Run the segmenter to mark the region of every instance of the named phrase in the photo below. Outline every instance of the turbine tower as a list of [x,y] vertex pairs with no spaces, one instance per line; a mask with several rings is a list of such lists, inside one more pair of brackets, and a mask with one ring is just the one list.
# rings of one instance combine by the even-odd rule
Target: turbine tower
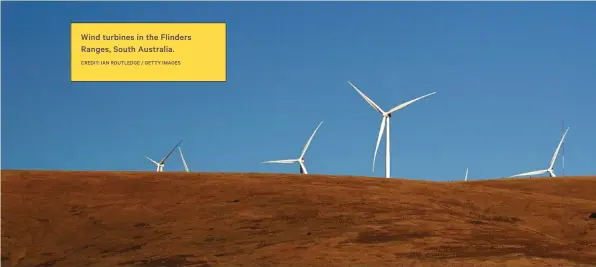
[[569,129],[569,126],[564,133],[554,153],[549,166],[548,169],[533,171],[519,174],[508,177],[510,178],[524,176],[540,175],[541,174],[548,173],[550,177],[556,177],[556,176],[554,172],[554,165],[558,155],[560,149],[562,144],[563,144],[565,137]]
[[[562,171],[564,177],[565,175],[565,146],[563,143],[562,150]],[[564,124],[564,119],[562,122],[562,130],[565,129]]]
[[390,122],[391,114],[396,111],[402,109],[415,102],[424,98],[432,95],[437,92],[433,92],[398,105],[386,112],[383,110],[374,102],[364,94],[354,85],[349,81],[348,82],[361,96],[365,101],[381,114],[382,120],[377,141],[374,155],[373,160],[373,173],[375,167],[376,157],[379,146],[381,140],[383,135],[383,131],[386,130],[386,161],[385,165],[386,171],[385,170],[386,178],[390,178]]
[[146,158],[155,164],[157,168],[156,172],[163,172],[163,167],[164,169],[166,159],[170,156],[175,149],[182,143],[182,140],[162,159],[162,160],[158,162],[146,156]]
[[468,168],[466,168],[465,179],[463,180],[467,181],[468,179]]
[[183,154],[181,150],[181,149],[180,145],[178,148],[182,162],[184,166],[186,172],[190,172],[185,160]]
[[284,164],[293,163],[299,163],[300,167],[300,173],[303,174],[308,174],[308,173],[305,166],[305,154],[313,138],[321,125],[322,125],[323,121],[319,123],[319,124],[316,128],[312,134],[304,147],[300,156],[298,159],[297,159],[275,160],[262,162],[263,163],[280,163]]

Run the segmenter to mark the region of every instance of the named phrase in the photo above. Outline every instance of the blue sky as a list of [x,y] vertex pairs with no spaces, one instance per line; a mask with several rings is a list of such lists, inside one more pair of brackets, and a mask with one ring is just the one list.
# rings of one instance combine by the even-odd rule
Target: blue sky
[[[520,172],[546,168],[562,133],[561,120],[571,127],[565,144],[565,174],[570,175],[596,174],[596,74],[595,3],[526,3],[504,2],[449,3],[401,2],[257,2],[241,3],[175,2],[108,2],[76,3],[2,2],[2,147],[2,169],[135,170],[154,171],[154,166],[144,156],[160,159],[181,138],[186,159],[192,171],[227,172],[298,172],[298,166],[259,164],[265,160],[296,158],[317,124],[324,121],[307,154],[306,164],[310,173],[384,176],[384,143],[381,144],[376,172],[372,173],[372,158],[381,117],[347,84],[349,79],[384,109],[433,91],[438,93],[393,114],[391,128],[392,176],[433,180],[462,179],[466,168],[470,168],[470,180],[509,176]],[[70,21],[102,22],[121,21],[227,21],[227,83],[70,83]],[[166,163],[165,171],[181,171],[183,166],[175,153]],[[555,172],[561,174],[560,161]]]

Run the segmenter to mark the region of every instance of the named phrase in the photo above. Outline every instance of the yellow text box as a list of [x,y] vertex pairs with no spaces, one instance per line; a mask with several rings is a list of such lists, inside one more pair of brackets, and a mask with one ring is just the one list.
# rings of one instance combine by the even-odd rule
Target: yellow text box
[[217,81],[222,82],[226,81],[226,23],[71,23],[71,81]]

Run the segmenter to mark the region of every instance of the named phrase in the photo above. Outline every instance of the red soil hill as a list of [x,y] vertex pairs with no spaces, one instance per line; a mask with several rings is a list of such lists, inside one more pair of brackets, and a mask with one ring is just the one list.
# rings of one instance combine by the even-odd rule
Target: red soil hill
[[596,266],[596,219],[588,219],[590,212],[596,212],[596,177],[535,178],[441,183],[395,179],[283,174],[231,173],[2,171],[2,266],[73,267],[101,267],[130,266],[142,267],[175,266],[473,266]]

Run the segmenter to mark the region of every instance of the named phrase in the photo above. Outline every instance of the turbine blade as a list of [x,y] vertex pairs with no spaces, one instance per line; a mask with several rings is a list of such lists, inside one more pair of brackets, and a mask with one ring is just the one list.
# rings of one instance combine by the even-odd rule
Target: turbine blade
[[549,170],[552,170],[554,166],[554,164],[557,158],[559,151],[564,140],[568,130],[569,130],[569,127],[568,127],[561,139],[559,144],[558,145],[552,158],[549,166]]
[[349,81],[348,82],[351,86],[354,89],[359,93],[363,99],[376,110],[382,114],[385,112],[375,103],[363,93],[354,85]]
[[308,173],[305,166],[301,161],[300,163],[300,167],[302,168],[303,172],[301,173],[305,174],[309,174]]
[[550,175],[550,177],[556,177],[556,176],[553,170],[551,169],[552,170],[548,170],[548,171]]
[[323,121],[321,121],[312,134],[306,144],[300,156],[300,158],[303,158],[313,138],[321,125],[322,125]]
[[161,164],[165,163],[165,161],[172,153],[182,142],[184,140],[182,140],[177,144],[175,144],[177,145],[173,147],[172,150],[170,150],[168,154],[160,161]]
[[540,170],[528,172],[515,175],[508,177],[510,178],[523,176],[538,175],[543,174],[549,171],[547,170],[549,169],[544,169],[546,170]]
[[466,168],[465,181],[467,181],[468,175],[468,168]]
[[398,110],[402,109],[415,102],[422,99],[435,94],[437,93],[435,92],[422,96],[411,100],[398,105],[390,110],[388,113],[389,114],[390,114]]
[[183,154],[181,150],[181,147],[178,147],[181,159],[184,166],[186,172],[189,172],[189,169],[185,160]]
[[381,139],[382,139],[383,131],[385,127],[386,121],[388,118],[384,116],[382,117],[382,121],[379,132],[378,139],[377,139],[375,151],[373,159],[373,173],[375,167],[376,157]]
[[280,163],[284,164],[293,163],[299,162],[299,159],[286,159],[284,160],[276,160],[261,162],[264,163]]
[[145,157],[152,162],[157,165],[159,165],[159,163],[150,158],[146,156]]

